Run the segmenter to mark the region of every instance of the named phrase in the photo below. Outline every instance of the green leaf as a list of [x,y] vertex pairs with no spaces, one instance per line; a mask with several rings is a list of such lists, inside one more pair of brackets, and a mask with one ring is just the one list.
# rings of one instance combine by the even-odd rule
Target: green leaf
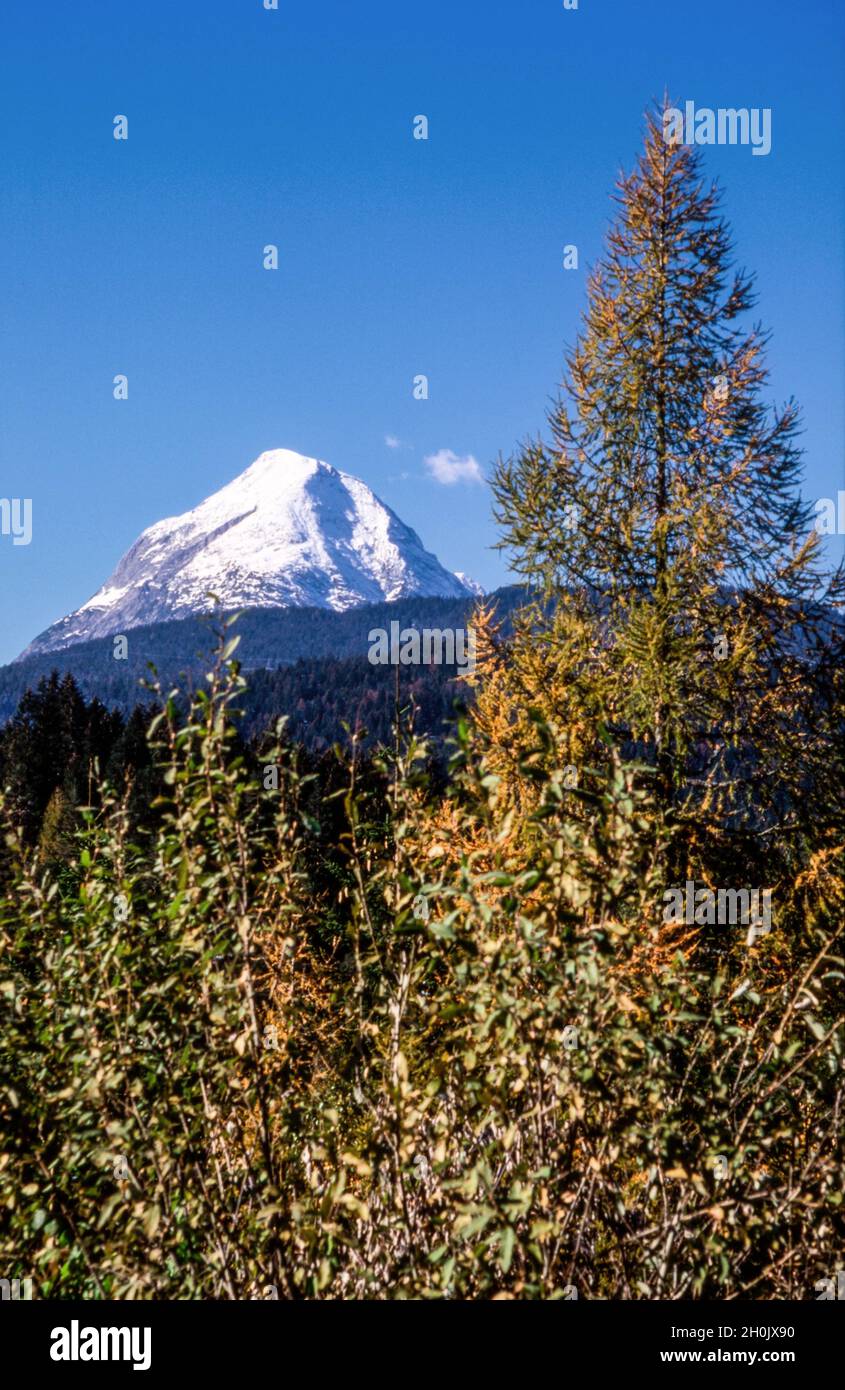
[[512,1259],[516,1236],[513,1228],[509,1226],[502,1231],[500,1239],[500,1261],[504,1274],[509,1271]]

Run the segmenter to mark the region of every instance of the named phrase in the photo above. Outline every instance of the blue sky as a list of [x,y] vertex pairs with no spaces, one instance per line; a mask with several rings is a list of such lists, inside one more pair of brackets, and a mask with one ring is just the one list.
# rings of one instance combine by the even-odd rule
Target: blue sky
[[[488,468],[541,426],[584,307],[586,267],[601,253],[615,175],[638,153],[644,108],[667,87],[682,104],[771,107],[773,150],[764,159],[739,146],[705,150],[708,170],[721,179],[740,263],[756,272],[760,318],[773,331],[771,399],[795,395],[803,406],[808,494],[833,497],[845,484],[843,412],[845,275],[843,43],[845,12],[840,0],[713,0],[705,7],[669,0],[584,0],[571,12],[558,0],[428,0],[424,3],[282,0],[274,13],[259,0],[9,0],[0,17],[0,118],[4,164],[0,210],[0,497],[32,497],[34,536],[27,548],[0,536],[0,661],[11,659],[38,631],[91,596],[144,526],[195,505],[270,447],[294,447],[364,478],[447,564],[494,586],[508,577],[494,543],[488,488],[469,477],[450,485],[437,481],[423,460],[446,450]],[[262,249],[279,245],[279,271],[263,270]],[[563,270],[565,244],[579,246],[580,270]],[[116,114],[129,117],[129,141],[112,139]],[[411,138],[418,113],[430,119],[428,142]],[[429,377],[429,400],[413,400],[413,377]],[[129,400],[113,400],[113,377],[129,378]]]

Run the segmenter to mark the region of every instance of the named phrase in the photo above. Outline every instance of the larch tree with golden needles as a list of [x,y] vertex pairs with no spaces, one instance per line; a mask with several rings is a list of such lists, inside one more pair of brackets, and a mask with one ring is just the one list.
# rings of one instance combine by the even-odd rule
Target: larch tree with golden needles
[[497,518],[514,570],[533,586],[538,600],[525,614],[509,655],[480,695],[478,721],[511,762],[530,745],[525,712],[535,705],[560,732],[564,760],[590,766],[610,738],[649,765],[661,821],[673,847],[666,863],[677,872],[706,861],[710,841],[758,852],[777,828],[795,851],[808,832],[803,810],[812,796],[817,823],[841,803],[841,689],[834,691],[843,644],[835,613],[843,598],[843,573],[823,575],[811,503],[800,497],[799,417],[794,401],[773,408],[764,400],[766,335],[747,318],[755,300],[750,276],[732,268],[732,245],[716,186],[705,181],[698,151],[667,139],[661,110],[647,117],[644,148],[634,169],[617,183],[618,215],[603,257],[590,277],[584,332],[569,355],[565,397],[550,411],[550,441],[532,440],[496,468],[493,484]]

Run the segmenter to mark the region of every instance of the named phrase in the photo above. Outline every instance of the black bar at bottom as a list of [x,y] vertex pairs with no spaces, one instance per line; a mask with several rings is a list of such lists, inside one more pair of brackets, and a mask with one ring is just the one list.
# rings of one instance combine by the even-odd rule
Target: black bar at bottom
[[[266,1302],[222,1303],[56,1302],[0,1302],[0,1336],[6,1366],[13,1356],[21,1368],[53,1383],[80,1382],[126,1374],[152,1381],[184,1372],[212,1376],[215,1384],[227,1375],[300,1379],[310,1366],[321,1378],[333,1369],[363,1374],[379,1383],[393,1363],[392,1376],[425,1370],[452,1383],[464,1367],[475,1382],[486,1372],[499,1384],[510,1362],[523,1373],[557,1366],[561,1380],[584,1374],[673,1375],[681,1385],[689,1374],[737,1367],[765,1383],[773,1372],[805,1385],[808,1376],[840,1365],[843,1326],[841,1302],[835,1301],[737,1303],[572,1301],[530,1312],[527,1324],[511,1307],[471,1305],[459,1314],[454,1304],[399,1313],[377,1302],[355,1308],[338,1304]],[[399,1360],[391,1334],[403,1333]],[[415,1349],[414,1332],[424,1337]]]

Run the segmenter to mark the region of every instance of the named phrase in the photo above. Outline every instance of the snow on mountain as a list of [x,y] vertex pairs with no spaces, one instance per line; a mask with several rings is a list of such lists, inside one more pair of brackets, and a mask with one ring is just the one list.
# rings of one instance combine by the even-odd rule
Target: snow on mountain
[[123,632],[137,626],[194,615],[211,608],[210,592],[218,596],[225,608],[314,606],[340,611],[362,604],[415,596],[450,597],[474,593],[473,583],[446,570],[415,533],[360,480],[321,461],[281,448],[263,453],[236,479],[185,514],[159,522],[146,529],[122,559],[103,587],[79,609],[52,625],[29,645],[21,657],[63,648],[76,642]]
[[483,597],[486,592],[483,586],[471,577],[460,571],[456,571],[455,576],[465,588],[478,597]]

